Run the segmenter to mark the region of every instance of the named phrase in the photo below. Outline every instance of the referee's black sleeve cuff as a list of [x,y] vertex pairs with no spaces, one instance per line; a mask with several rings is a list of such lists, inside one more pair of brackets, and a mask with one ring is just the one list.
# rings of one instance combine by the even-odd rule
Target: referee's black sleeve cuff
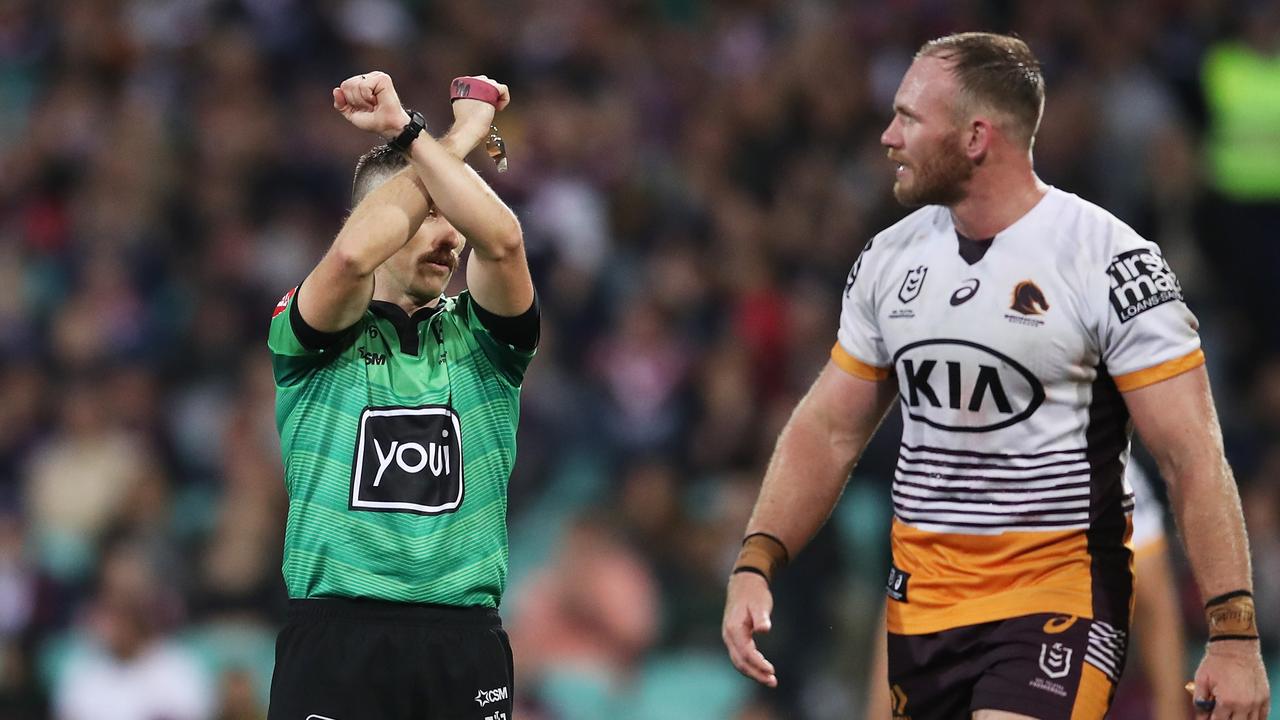
[[494,338],[521,351],[531,351],[536,349],[540,336],[540,304],[535,290],[533,301],[529,309],[520,315],[511,317],[497,315],[487,310],[472,298],[472,302],[476,315],[480,322]]
[[350,332],[351,328],[334,332],[327,332],[316,329],[309,325],[300,313],[298,299],[300,295],[301,284],[290,303],[289,313],[291,329],[301,345],[309,350],[320,352],[330,350],[339,346]]

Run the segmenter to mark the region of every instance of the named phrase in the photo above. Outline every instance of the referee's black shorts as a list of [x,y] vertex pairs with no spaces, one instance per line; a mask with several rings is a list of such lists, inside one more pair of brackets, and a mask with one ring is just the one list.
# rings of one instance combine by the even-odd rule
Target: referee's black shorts
[[291,600],[288,622],[278,638],[268,720],[511,720],[512,713],[513,672],[510,646],[496,610],[339,599]]

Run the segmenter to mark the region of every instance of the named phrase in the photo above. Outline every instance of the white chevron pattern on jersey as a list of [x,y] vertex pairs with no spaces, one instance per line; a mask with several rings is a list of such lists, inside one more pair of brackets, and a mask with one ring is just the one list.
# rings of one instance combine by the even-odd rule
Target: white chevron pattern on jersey
[[[1090,517],[1090,466],[1083,448],[1020,455],[989,453],[904,444],[901,448],[893,486],[893,499],[896,515],[904,522],[924,530],[992,534],[1009,531],[1057,530],[1088,527]],[[1123,503],[1126,512],[1132,509],[1133,497],[1127,494]]]
[[1102,621],[1094,620],[1090,625],[1088,644],[1085,657],[1085,661],[1095,666],[1110,678],[1113,683],[1118,682],[1120,671],[1123,667],[1126,653],[1127,634]]

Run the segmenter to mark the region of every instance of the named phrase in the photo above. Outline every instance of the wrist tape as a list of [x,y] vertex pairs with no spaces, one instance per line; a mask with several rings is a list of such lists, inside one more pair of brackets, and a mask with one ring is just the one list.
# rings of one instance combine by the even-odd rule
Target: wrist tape
[[485,102],[496,107],[500,98],[500,93],[494,85],[477,78],[469,76],[454,78],[451,84],[451,101],[459,99],[471,99]]
[[1209,642],[1224,640],[1259,640],[1254,602],[1251,591],[1239,590],[1218,596],[1208,601],[1205,607],[1208,626]]
[[732,573],[749,572],[758,574],[771,584],[777,572],[789,563],[789,554],[784,544],[775,536],[761,532],[750,534],[743,540],[743,544]]

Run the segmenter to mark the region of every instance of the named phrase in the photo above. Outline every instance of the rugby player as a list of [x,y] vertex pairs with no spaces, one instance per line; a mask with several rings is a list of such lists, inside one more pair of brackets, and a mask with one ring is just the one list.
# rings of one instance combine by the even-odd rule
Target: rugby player
[[1133,500],[1122,482],[1131,426],[1136,427],[1165,477],[1195,578],[1205,599],[1211,635],[1194,681],[1198,700],[1217,702],[1212,718],[1264,718],[1269,694],[1253,611],[1250,561],[1238,493],[1224,454],[1195,320],[1160,249],[1094,204],[1039,181],[1032,167],[1032,144],[1043,110],[1043,80],[1038,61],[1021,39],[986,33],[963,33],[925,43],[895,94],[893,119],[880,138],[896,168],[895,197],[917,211],[871,239],[855,263],[844,288],[841,321],[831,359],[781,432],[727,589],[722,634],[735,667],[763,684],[776,686],[776,670],[755,645],[753,634],[769,630],[773,577],[825,521],[868,439],[893,401],[899,397],[905,426],[893,488],[892,558],[886,613],[889,681],[900,696],[898,716],[918,720],[1024,718],[1063,720],[1105,716],[1126,655],[1133,592],[1132,553],[1128,546]]

